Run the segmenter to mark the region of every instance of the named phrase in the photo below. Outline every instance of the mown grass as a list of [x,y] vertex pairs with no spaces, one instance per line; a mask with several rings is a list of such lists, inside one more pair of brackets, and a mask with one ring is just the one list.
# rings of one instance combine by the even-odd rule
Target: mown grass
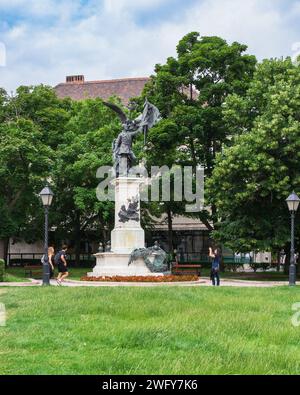
[[[24,269],[16,268],[8,268],[10,269],[6,269],[4,277],[4,282],[28,282],[29,280],[25,278],[24,273]],[[0,285],[1,287],[1,282]]]
[[[263,271],[255,272],[239,272],[228,271],[220,273],[221,278],[225,279],[249,281],[265,281],[269,282],[276,281],[289,281],[289,275],[282,272],[273,271],[261,272]],[[210,275],[210,269],[202,269],[201,274],[202,276],[209,277]],[[298,274],[296,279],[300,280],[300,274]]]
[[[16,268],[7,268],[6,271],[5,277],[5,281],[10,282],[25,282],[29,280],[25,276],[25,272],[24,268],[20,267]],[[74,280],[81,280],[79,279],[87,274],[85,273],[92,271],[92,267],[91,269],[83,268],[70,268],[70,274],[69,279]],[[55,276],[57,276],[57,268],[55,271]],[[1,282],[0,285],[1,287]]]
[[[252,281],[288,281],[288,276],[281,272],[256,272],[258,273],[250,272],[230,272],[221,273],[221,279],[243,280]],[[9,268],[5,271],[7,275],[5,281],[9,281],[11,282],[16,281],[18,282],[23,281],[28,281],[25,276],[24,268]],[[70,274],[69,279],[74,280],[79,280],[83,277],[89,272],[93,270],[92,266],[91,268],[70,268]],[[202,277],[210,277],[210,269],[203,268],[201,272]],[[57,276],[57,269],[54,274]],[[298,275],[298,279],[300,280],[300,275]]]
[[262,289],[182,287],[128,288],[87,288],[31,287],[0,290],[0,302],[5,303],[7,312],[7,327],[0,327],[0,374],[222,374],[300,374],[300,328],[292,327],[292,305],[300,301],[300,289],[287,287]]

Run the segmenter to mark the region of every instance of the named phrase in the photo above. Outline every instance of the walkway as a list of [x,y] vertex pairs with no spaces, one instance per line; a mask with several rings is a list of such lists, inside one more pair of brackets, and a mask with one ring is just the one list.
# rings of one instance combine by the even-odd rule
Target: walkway
[[[211,282],[209,278],[202,278],[198,281],[190,282],[162,283],[131,283],[109,282],[89,282],[70,280],[65,281],[63,284],[64,287],[131,287],[144,287],[167,286],[183,286],[187,287],[194,286],[192,287],[202,286],[211,287]],[[287,282],[250,281],[223,279],[221,285],[221,286],[226,287],[243,287],[266,288],[282,286],[288,286]],[[22,283],[20,282],[0,283],[0,287],[24,287],[41,286],[43,281],[37,280],[29,280],[32,282],[26,282]],[[51,280],[51,286],[58,286],[55,280]]]

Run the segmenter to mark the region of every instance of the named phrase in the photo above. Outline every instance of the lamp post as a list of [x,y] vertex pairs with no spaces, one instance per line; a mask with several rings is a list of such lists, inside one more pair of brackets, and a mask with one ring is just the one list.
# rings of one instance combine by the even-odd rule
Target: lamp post
[[48,254],[48,221],[49,207],[51,206],[54,194],[47,184],[46,187],[41,191],[39,195],[43,204],[45,213],[45,223],[44,244],[44,249],[43,270],[43,285],[46,286],[50,285],[50,272]]
[[295,219],[295,215],[299,207],[300,202],[299,198],[295,192],[294,192],[290,195],[286,201],[288,206],[288,208],[291,214],[291,251],[290,262],[289,281],[289,285],[291,286],[295,286],[296,284],[296,275],[295,254],[294,239]]

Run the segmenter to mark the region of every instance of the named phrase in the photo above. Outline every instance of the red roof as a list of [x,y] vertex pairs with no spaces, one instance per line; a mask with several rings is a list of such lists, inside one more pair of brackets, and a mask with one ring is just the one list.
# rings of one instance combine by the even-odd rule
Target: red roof
[[149,77],[142,77],[140,78],[128,78],[109,80],[90,81],[86,82],[82,81],[60,83],[54,88],[59,98],[64,98],[69,97],[75,100],[80,100],[90,98],[101,98],[105,100],[109,99],[112,96],[116,96],[120,98],[124,104],[128,104],[129,99],[140,96],[146,83],[149,81]]

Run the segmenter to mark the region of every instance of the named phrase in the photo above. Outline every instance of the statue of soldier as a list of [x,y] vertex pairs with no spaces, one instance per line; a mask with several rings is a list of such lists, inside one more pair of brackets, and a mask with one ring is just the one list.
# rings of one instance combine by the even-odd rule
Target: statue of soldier
[[111,103],[104,102],[105,105],[115,111],[120,118],[122,123],[122,131],[114,141],[113,144],[113,154],[114,166],[117,178],[120,177],[128,177],[130,170],[134,165],[136,158],[132,150],[133,140],[139,133],[144,132],[145,140],[147,131],[157,123],[160,119],[160,114],[157,108],[146,100],[144,108],[143,114],[134,120],[130,120],[122,110],[117,106]]

